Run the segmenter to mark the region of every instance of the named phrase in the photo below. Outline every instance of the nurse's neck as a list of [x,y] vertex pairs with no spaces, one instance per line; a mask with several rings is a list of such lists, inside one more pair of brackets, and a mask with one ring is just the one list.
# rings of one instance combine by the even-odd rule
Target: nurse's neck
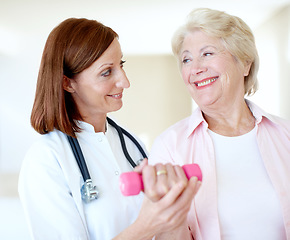
[[94,130],[96,133],[103,132],[105,135],[106,129],[107,131],[106,126],[106,115],[102,115],[102,116],[89,117],[83,118],[84,120],[84,122],[86,122],[90,124],[94,127]]

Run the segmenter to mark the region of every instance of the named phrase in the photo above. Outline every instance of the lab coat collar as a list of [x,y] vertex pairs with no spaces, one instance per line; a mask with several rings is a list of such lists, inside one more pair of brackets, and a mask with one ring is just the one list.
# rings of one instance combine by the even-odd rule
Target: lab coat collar
[[[94,127],[94,126],[89,123],[82,121],[77,121],[78,128],[79,126],[80,128],[82,133],[95,134],[103,134],[103,132],[95,132]],[[106,133],[108,128],[108,123],[106,120]]]

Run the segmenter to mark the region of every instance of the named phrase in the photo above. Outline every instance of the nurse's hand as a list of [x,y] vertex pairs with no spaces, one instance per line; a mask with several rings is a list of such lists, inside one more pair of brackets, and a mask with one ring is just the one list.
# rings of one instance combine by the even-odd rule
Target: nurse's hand
[[148,160],[149,159],[145,158],[141,161],[140,165],[137,165],[134,169],[134,171],[139,173],[142,174],[142,169],[143,171],[144,167],[148,165]]
[[140,211],[137,220],[113,240],[126,239],[126,240],[147,239],[152,239],[154,235],[158,239],[184,239],[182,240],[192,239],[191,234],[187,226],[187,214],[191,206],[192,201],[200,186],[200,183],[196,177],[192,177],[189,181],[186,177],[183,170],[180,166],[174,166],[170,164],[158,164],[154,166],[149,166],[147,159],[144,159],[141,165],[135,168],[135,171],[142,173],[145,195],[141,210]]
[[[149,238],[160,234],[172,232],[176,238],[174,239],[191,239],[190,233],[187,227],[187,215],[191,206],[192,201],[200,186],[200,183],[196,177],[192,177],[190,180],[184,179],[183,174],[184,174],[182,169],[175,166],[169,167],[167,165],[166,169],[174,170],[174,172],[168,174],[167,178],[174,176],[170,182],[169,179],[163,179],[159,176],[153,177],[150,173],[149,175],[153,178],[152,183],[148,182],[152,188],[157,190],[148,190],[148,184],[145,188],[145,195],[142,207],[138,217],[134,224],[136,230],[138,229],[145,234],[147,233]],[[145,167],[143,170],[143,174],[147,175]],[[154,171],[160,171],[158,166]],[[152,169],[148,167],[148,171],[152,172]],[[177,229],[185,229],[182,232]],[[183,235],[175,235],[178,232]],[[149,179],[145,179],[144,184]],[[155,183],[157,186],[153,186]],[[152,197],[154,201],[151,200]],[[166,184],[162,183],[166,182]]]

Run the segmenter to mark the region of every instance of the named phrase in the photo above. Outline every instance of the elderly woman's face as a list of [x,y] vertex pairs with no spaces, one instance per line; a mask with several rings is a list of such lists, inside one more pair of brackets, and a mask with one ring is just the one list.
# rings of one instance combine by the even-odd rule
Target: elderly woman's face
[[197,30],[186,35],[181,50],[180,56],[182,77],[192,97],[200,107],[213,106],[213,104],[221,104],[223,105],[233,101],[237,98],[243,99],[244,95],[244,76],[248,75],[249,66],[244,66],[242,63],[238,62],[224,46],[219,38],[212,37],[201,31]]

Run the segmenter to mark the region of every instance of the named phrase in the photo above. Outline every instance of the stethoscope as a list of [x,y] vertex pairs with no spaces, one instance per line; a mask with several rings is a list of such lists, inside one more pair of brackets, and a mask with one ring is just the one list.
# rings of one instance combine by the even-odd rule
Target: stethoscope
[[[96,186],[93,183],[90,175],[80,146],[77,139],[67,135],[68,140],[72,149],[74,155],[80,170],[84,181],[84,183],[81,188],[81,194],[82,200],[86,203],[88,203],[95,199],[99,198],[99,193]],[[136,146],[144,158],[148,158],[145,152],[141,146],[138,142],[131,134],[121,127],[116,124],[113,120],[107,117],[107,119],[108,123],[116,129],[120,139],[122,149],[126,158],[134,169],[137,165],[130,156],[127,150],[124,138],[123,134],[124,135],[126,135]],[[142,160],[139,160],[138,163],[139,164]]]

